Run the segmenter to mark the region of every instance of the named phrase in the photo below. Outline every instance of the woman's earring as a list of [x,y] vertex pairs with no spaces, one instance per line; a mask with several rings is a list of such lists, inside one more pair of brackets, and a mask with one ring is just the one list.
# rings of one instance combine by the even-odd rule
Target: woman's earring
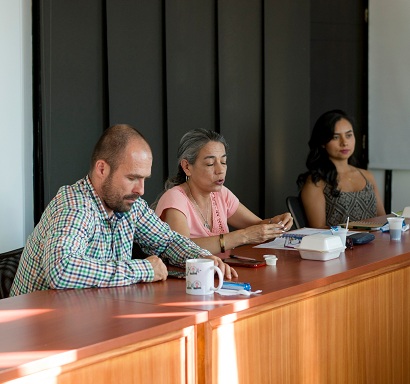
[[186,174],[186,182],[190,181],[189,180],[189,178]]

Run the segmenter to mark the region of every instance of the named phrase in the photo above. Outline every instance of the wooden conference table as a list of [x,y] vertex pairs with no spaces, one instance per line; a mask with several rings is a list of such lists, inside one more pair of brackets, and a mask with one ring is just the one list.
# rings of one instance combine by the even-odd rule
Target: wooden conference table
[[[241,383],[315,383],[410,383],[410,232],[404,233],[402,242],[390,242],[388,233],[377,232],[375,241],[346,250],[339,258],[323,262],[300,259],[299,252],[292,250],[273,250],[279,259],[275,267],[268,266],[256,269],[238,268],[239,280],[249,282],[253,290],[262,289],[262,294],[250,296],[192,296],[185,293],[184,280],[170,279],[163,282],[115,288],[36,292],[0,301],[0,382],[25,383]],[[245,246],[235,249],[235,254],[263,259],[263,254],[273,252],[266,249]]]

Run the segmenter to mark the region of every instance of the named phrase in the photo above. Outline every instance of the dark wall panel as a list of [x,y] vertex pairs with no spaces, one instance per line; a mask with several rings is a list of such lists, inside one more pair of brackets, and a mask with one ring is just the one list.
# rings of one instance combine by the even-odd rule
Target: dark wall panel
[[262,1],[234,0],[225,0],[218,2],[218,39],[219,73],[220,127],[221,132],[226,138],[230,146],[228,162],[227,186],[231,189],[246,206],[256,213],[260,214],[261,191],[258,187],[262,184],[260,170],[263,165],[263,159],[264,149],[262,143],[263,130],[262,123],[262,99],[263,95],[262,74],[263,52]]
[[164,124],[164,116],[165,104],[163,86],[163,80],[165,69],[163,65],[163,15],[162,2],[157,0],[133,1],[125,0],[108,0],[107,5],[107,41],[108,73],[109,93],[108,91],[110,125],[118,123],[129,123],[141,131],[151,145],[154,159],[151,178],[146,182],[144,198],[151,203],[163,187],[163,183],[166,176],[164,170],[164,163],[167,159],[167,152]]
[[166,0],[165,5],[166,57],[166,70],[167,120],[169,159],[168,172],[173,175],[176,173],[176,154],[179,141],[183,134],[192,129],[196,128],[215,129],[215,9],[213,0]]
[[303,171],[305,167],[306,148],[309,134],[310,98],[309,46],[310,26],[309,16],[310,7],[309,3],[303,0],[291,1],[277,1],[271,0],[265,2],[265,128],[266,132],[265,141],[265,190],[266,198],[265,203],[266,215],[276,214],[286,210],[285,200],[287,195],[293,195],[297,193],[296,181],[297,175]]
[[[367,26],[365,20],[365,11],[368,0],[334,0],[330,2],[326,0],[312,0],[311,17],[312,22],[311,33],[311,91],[314,96],[311,100],[311,116],[310,121],[311,127],[322,113],[328,110],[338,108],[344,110],[354,117],[356,123],[356,136],[360,144],[362,134],[367,134],[367,112],[368,108],[367,97]],[[355,152],[363,167],[367,167],[367,152],[357,144]]]
[[[140,129],[152,146],[154,157],[152,179],[147,181],[145,197],[150,204],[162,189],[165,178],[176,172],[176,153],[180,137],[189,130],[200,127],[220,131],[230,144],[227,184],[245,205],[261,216],[269,216],[286,211],[285,196],[297,193],[296,178],[304,169],[312,117],[334,103],[355,111],[356,117],[364,110],[366,89],[360,72],[363,64],[363,25],[360,21],[360,9],[355,0],[308,1],[250,0],[41,0],[39,17],[40,45],[35,47],[40,53],[41,98],[37,106],[42,118],[44,181],[44,203],[48,203],[61,185],[74,182],[87,172],[91,150],[103,130],[114,123],[129,123]],[[36,176],[40,185],[42,181],[39,171]]]
[[76,1],[48,0],[41,3],[42,89],[42,100],[44,185],[45,205],[54,196],[60,186],[73,183],[87,173],[92,149],[104,126],[103,116],[103,64],[101,32],[102,28],[101,19],[102,12],[101,1],[96,0]]

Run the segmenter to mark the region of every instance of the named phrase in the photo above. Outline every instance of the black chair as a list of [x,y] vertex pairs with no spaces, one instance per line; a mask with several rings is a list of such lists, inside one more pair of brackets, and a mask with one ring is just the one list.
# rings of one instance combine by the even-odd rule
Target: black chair
[[15,276],[19,263],[23,248],[20,248],[6,253],[0,254],[0,299],[9,297],[9,292]]
[[294,224],[297,229],[301,228],[306,227],[308,223],[307,220],[304,209],[303,204],[299,196],[289,196],[286,198],[286,202],[288,209],[292,215],[293,216]]

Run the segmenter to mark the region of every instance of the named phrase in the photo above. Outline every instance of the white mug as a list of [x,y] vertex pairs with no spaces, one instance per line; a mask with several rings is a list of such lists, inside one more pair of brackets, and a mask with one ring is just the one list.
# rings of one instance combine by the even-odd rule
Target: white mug
[[[223,283],[223,276],[222,272],[219,267],[214,265],[214,260],[210,259],[190,259],[186,261],[186,293],[194,295],[206,295],[213,294],[217,290],[221,288]],[[216,270],[219,278],[219,283],[217,287],[214,286],[214,274]]]

